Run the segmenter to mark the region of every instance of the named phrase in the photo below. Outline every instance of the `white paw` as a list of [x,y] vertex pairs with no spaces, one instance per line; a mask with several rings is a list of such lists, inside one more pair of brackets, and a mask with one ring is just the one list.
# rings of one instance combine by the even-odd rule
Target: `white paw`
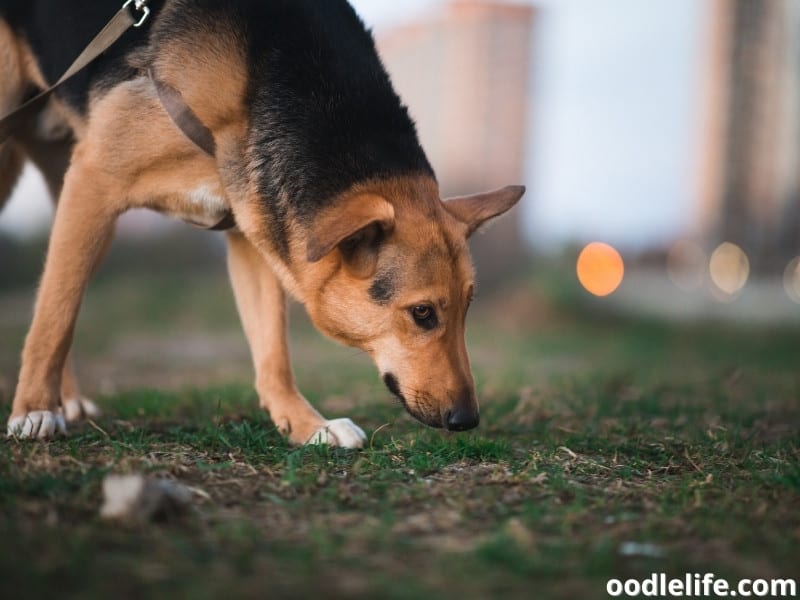
[[45,439],[54,437],[57,433],[66,434],[66,425],[64,417],[62,414],[49,411],[34,411],[22,416],[10,417],[7,426],[7,433],[8,437],[15,437],[23,439],[32,438],[36,438]]
[[94,402],[82,397],[77,399],[68,399],[63,402],[63,412],[67,422],[73,422],[79,420],[84,416],[88,418],[96,418],[100,416],[101,412],[98,406]]
[[326,421],[325,426],[316,431],[305,444],[327,444],[331,446],[336,446],[344,448],[362,448],[367,440],[365,432],[351,420],[346,418],[332,420]]

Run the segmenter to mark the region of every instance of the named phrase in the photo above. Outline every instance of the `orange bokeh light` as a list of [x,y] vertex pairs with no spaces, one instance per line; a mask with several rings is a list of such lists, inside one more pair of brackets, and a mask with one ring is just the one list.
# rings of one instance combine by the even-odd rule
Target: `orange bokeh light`
[[619,252],[608,244],[593,242],[585,247],[580,254],[577,263],[577,276],[583,287],[591,294],[601,297],[608,296],[618,288],[624,278],[624,262]]

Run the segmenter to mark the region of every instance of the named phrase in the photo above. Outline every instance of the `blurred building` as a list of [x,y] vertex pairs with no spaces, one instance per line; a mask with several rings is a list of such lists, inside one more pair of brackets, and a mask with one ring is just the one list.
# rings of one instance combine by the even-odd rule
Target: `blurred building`
[[711,245],[724,241],[734,242],[744,248],[756,270],[764,272],[782,271],[787,260],[800,253],[800,3],[795,0],[714,0],[709,2],[707,64],[704,70],[704,112],[702,126],[697,234]]
[[[531,6],[479,0],[454,0],[420,19],[387,31],[378,38],[379,51],[399,93],[417,123],[421,141],[435,170],[445,196],[467,194],[522,182],[524,172],[529,94],[530,57],[534,12]],[[512,265],[524,255],[518,211],[501,220],[473,243],[477,263],[492,266],[493,273],[499,273],[504,265]]]

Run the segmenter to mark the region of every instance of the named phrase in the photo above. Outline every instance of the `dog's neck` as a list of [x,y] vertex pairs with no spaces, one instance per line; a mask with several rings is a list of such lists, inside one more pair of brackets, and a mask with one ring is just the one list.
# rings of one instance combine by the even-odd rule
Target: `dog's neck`
[[[303,224],[334,202],[337,196],[359,183],[370,179],[420,175],[433,177],[434,173],[418,140],[415,125],[397,95],[377,54],[373,38],[349,6],[338,3],[315,3],[314,17],[293,5],[291,18],[302,20],[304,25],[288,33],[279,22],[265,20],[267,31],[259,31],[258,39],[250,40],[249,52],[255,68],[249,73],[249,88],[263,91],[251,99],[249,152],[250,171],[258,177],[259,192],[274,223],[283,224],[288,214]],[[280,253],[288,254],[288,237],[284,231],[274,230]],[[291,56],[291,60],[273,60],[272,56]]]

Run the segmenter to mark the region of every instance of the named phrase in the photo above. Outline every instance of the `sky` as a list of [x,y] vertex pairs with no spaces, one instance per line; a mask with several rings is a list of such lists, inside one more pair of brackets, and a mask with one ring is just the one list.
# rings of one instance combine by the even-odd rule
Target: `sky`
[[[599,239],[636,250],[672,241],[687,229],[692,214],[693,170],[699,100],[699,62],[703,4],[693,0],[646,2],[638,0],[530,0],[539,10],[533,49],[532,108],[525,178],[530,190],[523,202],[526,231],[533,245],[553,249],[566,242],[586,242]],[[440,5],[442,1],[355,0],[353,4],[368,24],[373,24],[379,34],[381,29]]]
[[[635,249],[645,249],[677,237],[686,227],[691,211],[693,153],[699,89],[699,45],[703,3],[692,0],[668,0],[657,2],[634,0],[529,0],[540,9],[533,48],[532,108],[525,178],[530,190],[524,200],[525,229],[534,246],[553,249],[564,243],[600,240]],[[25,175],[20,194],[0,217],[0,229],[20,233],[45,226],[50,213],[42,183],[30,172]],[[376,33],[442,5],[444,0],[351,0],[357,11]]]
[[373,27],[378,31],[382,28],[411,19],[420,14],[434,9],[439,5],[443,4],[443,0],[351,0],[351,4],[356,10],[368,26]]
[[700,82],[699,62],[703,3],[692,0],[645,2],[638,0],[552,0],[542,16],[541,39],[535,50],[541,69],[538,73],[527,177],[533,188],[533,201],[525,217],[530,237],[538,244],[549,245],[567,241],[591,241],[599,237],[622,246],[642,249],[672,240],[686,229],[692,210]]

